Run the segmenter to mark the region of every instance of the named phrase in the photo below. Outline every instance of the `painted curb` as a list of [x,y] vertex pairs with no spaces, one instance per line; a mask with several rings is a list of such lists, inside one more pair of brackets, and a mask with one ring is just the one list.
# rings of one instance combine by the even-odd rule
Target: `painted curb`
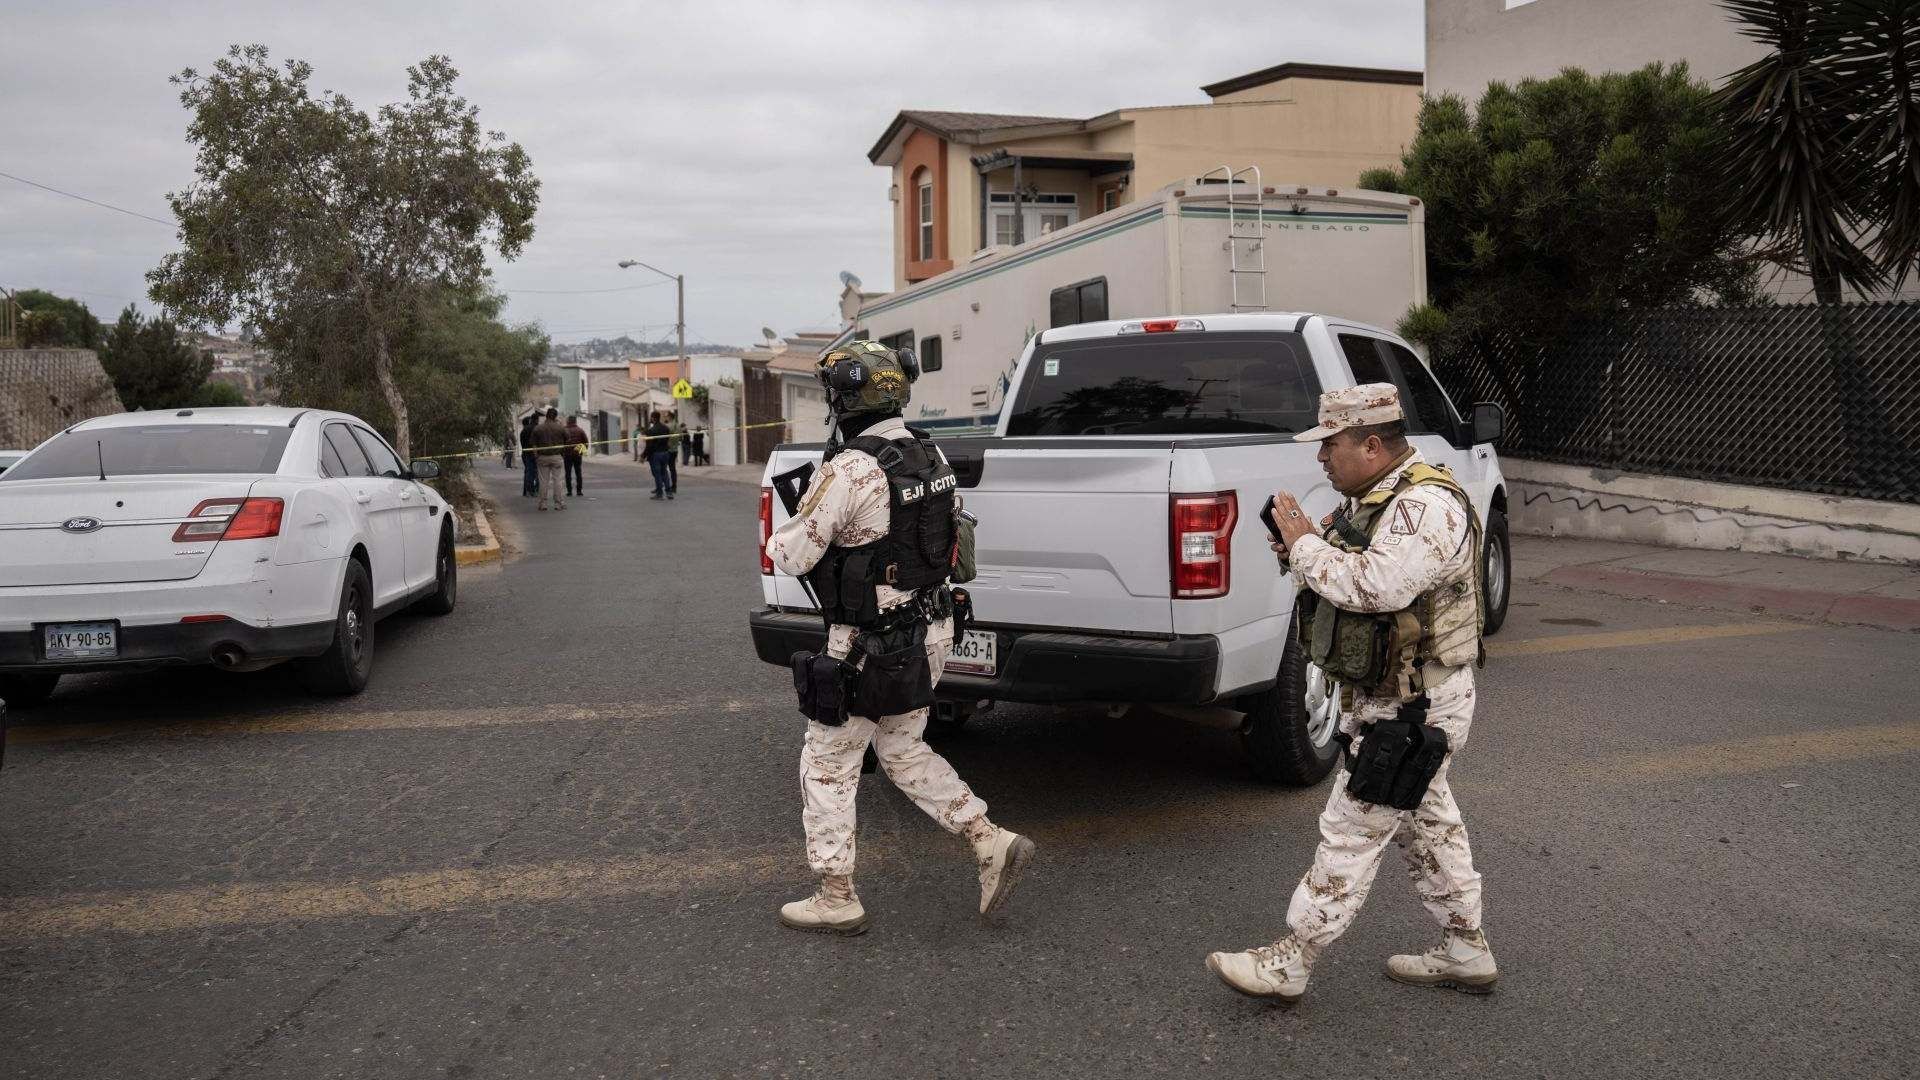
[[1636,598],[1700,604],[1840,624],[1865,625],[1900,631],[1920,631],[1920,599],[1875,596],[1871,594],[1758,586],[1594,566],[1562,566],[1536,579],[1545,583]]
[[502,557],[500,544],[491,528],[486,511],[480,507],[475,509],[475,521],[481,536],[481,542],[477,544],[458,544],[455,552],[457,565],[464,566],[498,560]]

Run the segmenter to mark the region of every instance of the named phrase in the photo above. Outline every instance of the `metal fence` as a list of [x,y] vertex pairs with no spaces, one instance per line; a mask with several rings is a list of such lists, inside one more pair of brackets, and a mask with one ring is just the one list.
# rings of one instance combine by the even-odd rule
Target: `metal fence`
[[1503,452],[1546,461],[1893,501],[1920,502],[1920,302],[1661,310],[1570,328],[1549,345],[1503,338],[1478,349],[1435,357],[1436,371],[1464,411],[1475,401],[1497,401],[1507,409],[1508,423]]

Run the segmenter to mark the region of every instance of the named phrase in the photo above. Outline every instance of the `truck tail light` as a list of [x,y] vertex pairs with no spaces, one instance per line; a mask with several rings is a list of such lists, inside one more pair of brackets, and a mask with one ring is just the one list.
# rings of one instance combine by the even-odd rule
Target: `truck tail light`
[[1157,319],[1123,323],[1117,333],[1124,334],[1200,331],[1206,330],[1202,320],[1187,318],[1181,319]]
[[773,494],[771,488],[763,487],[760,493],[758,517],[759,521],[759,545],[758,550],[761,575],[772,575],[775,571],[774,565],[766,550],[767,546],[772,534],[772,514],[771,507]]
[[1202,599],[1225,596],[1230,589],[1231,535],[1237,520],[1237,496],[1234,491],[1207,494],[1172,496],[1170,504],[1171,579],[1172,595],[1176,598]]
[[173,542],[182,543],[269,538],[278,536],[284,508],[283,500],[278,498],[222,498],[201,501],[189,516],[194,519],[180,524],[173,536]]

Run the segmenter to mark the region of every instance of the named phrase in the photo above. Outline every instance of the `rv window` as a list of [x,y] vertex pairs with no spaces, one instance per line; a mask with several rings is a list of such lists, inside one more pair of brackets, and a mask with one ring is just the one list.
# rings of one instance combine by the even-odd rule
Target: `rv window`
[[896,351],[903,348],[912,348],[914,344],[914,334],[912,330],[908,330],[878,339],[877,343],[889,349]]
[[1107,280],[1103,277],[1081,282],[1054,290],[1050,295],[1050,327],[1060,327],[1079,323],[1103,321],[1108,319]]
[[1011,436],[1067,436],[1121,434],[1288,433],[1306,430],[1316,423],[1319,384],[1305,343],[1297,334],[1195,332],[1077,340],[1039,347],[1029,361],[1007,430]]
[[938,334],[921,339],[918,355],[921,370],[923,374],[940,370],[942,363],[942,339]]

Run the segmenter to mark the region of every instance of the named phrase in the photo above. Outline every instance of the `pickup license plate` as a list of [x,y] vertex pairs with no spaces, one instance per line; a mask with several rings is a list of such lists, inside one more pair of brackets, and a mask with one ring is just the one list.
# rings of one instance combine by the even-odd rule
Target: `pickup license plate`
[[110,622],[51,624],[44,626],[45,659],[52,660],[113,658],[118,656],[117,624]]
[[945,671],[976,675],[994,675],[997,671],[997,636],[991,631],[969,630],[951,643]]

